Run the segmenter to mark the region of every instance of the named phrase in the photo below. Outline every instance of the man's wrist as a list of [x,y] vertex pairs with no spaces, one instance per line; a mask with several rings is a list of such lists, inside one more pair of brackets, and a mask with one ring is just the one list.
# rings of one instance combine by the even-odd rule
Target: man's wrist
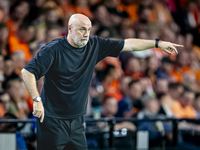
[[38,96],[32,100],[35,102],[40,102],[41,101],[41,97]]
[[160,40],[161,39],[155,39],[155,47],[158,48],[159,48],[158,44]]

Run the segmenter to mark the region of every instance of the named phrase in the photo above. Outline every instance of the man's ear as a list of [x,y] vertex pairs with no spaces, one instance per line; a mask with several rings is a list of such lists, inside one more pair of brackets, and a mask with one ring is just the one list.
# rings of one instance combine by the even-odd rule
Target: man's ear
[[72,32],[72,26],[70,25],[68,25],[68,30],[71,35]]

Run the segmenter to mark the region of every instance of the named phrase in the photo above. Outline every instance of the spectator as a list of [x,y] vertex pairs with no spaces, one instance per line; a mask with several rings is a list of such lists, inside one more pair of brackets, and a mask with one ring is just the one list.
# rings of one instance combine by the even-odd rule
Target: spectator
[[140,99],[142,96],[142,87],[140,83],[140,80],[132,80],[129,84],[129,96],[132,101],[132,102],[136,99]]
[[190,67],[190,59],[188,59],[188,57],[189,53],[185,51],[181,52],[181,53],[177,55],[176,68],[176,70],[182,75],[182,79],[183,77],[188,80],[187,81],[185,84],[189,84],[187,83],[191,81],[190,79],[192,78],[196,79],[195,74],[195,73]]
[[155,10],[157,18],[157,21],[163,25],[168,23],[169,24],[173,22],[173,19],[169,10],[167,6],[167,5],[166,1],[162,0],[159,0],[155,3],[154,4]]
[[[140,30],[147,30],[148,26],[154,22],[155,20],[155,15],[152,10],[151,6],[145,6],[142,4],[143,5],[139,5],[138,10],[138,22],[136,22],[134,26],[137,31]],[[140,1],[141,3],[143,2],[141,1]],[[147,5],[149,5],[148,3]]]
[[[5,0],[1,0],[0,6],[0,10],[1,9],[3,14],[2,18],[2,22],[6,22],[8,20],[9,16],[9,1]],[[1,19],[0,18],[0,20],[1,20]]]
[[61,35],[61,28],[57,25],[53,25],[50,27],[49,28],[46,32],[45,39],[44,41],[40,41],[38,44],[38,48],[36,48],[40,50],[44,45],[45,45],[54,39],[59,38]]
[[8,82],[6,86],[6,90],[9,94],[11,97],[10,107],[8,112],[14,115],[18,118],[21,119],[25,119],[27,116],[29,112],[27,102],[26,104],[25,97],[25,87],[21,80],[19,79],[15,79],[8,81]]
[[137,79],[143,76],[143,74],[141,72],[141,68],[140,63],[138,59],[133,57],[131,57],[127,60],[125,61],[127,61],[125,67],[125,71],[124,71],[126,76],[130,76],[134,78],[135,79]]
[[181,75],[185,75],[184,74],[191,71],[190,67],[189,69],[190,65],[189,67],[190,63],[190,60],[188,58],[189,53],[185,51],[182,52],[177,55],[176,64],[176,69]]
[[71,0],[57,0],[58,3],[62,8],[64,10],[65,16],[67,19],[71,17],[70,16],[74,13],[74,9],[73,11],[70,1]]
[[169,92],[168,81],[165,79],[160,79],[158,78],[155,83],[155,90],[157,97],[160,101],[159,100],[160,104],[159,114],[165,115],[163,116],[168,117],[173,117],[173,114],[171,110],[172,108],[173,110],[174,100],[170,95]]
[[48,43],[54,39],[62,37],[61,36],[61,30],[60,26],[55,26],[57,25],[53,26],[47,30],[46,35],[46,37],[45,42]]
[[137,118],[141,119],[146,117],[150,118],[153,117],[153,119],[158,112],[160,107],[158,101],[158,100],[151,96],[147,94],[142,97],[142,102],[143,102],[145,107],[144,110],[138,113]]
[[199,24],[200,23],[198,19],[196,19],[200,17],[199,16],[198,7],[196,1],[192,0],[191,1],[187,1],[185,6],[188,8],[186,8],[187,14],[187,22],[188,22],[191,29],[197,27]]
[[89,8],[88,1],[86,0],[74,0],[76,1],[72,1],[74,2],[74,6],[72,7],[74,12],[75,13],[79,13],[83,14],[87,16],[91,19],[93,18],[93,16]]
[[15,68],[14,72],[18,75],[21,76],[21,71],[22,69],[25,65],[26,64],[25,57],[24,53],[21,51],[16,51],[12,53],[11,56],[12,61],[13,59],[14,64],[14,68]]
[[5,90],[6,85],[9,80],[14,79],[19,77],[14,71],[15,68],[13,67],[15,66],[14,62],[10,57],[6,56],[4,59],[4,65],[5,63],[4,67],[4,71],[3,69],[5,79],[3,83],[3,87]]
[[[113,61],[117,68],[114,66],[113,65],[107,64],[105,69],[101,70],[96,72],[96,80],[97,81],[93,80],[93,85],[94,87],[96,83],[97,89],[97,91],[101,89],[103,90],[98,92],[103,92],[104,95],[109,95],[114,97],[118,100],[121,100],[122,95],[121,94],[119,91],[119,82],[115,79],[119,77],[118,76],[121,71],[118,64],[117,65],[118,61]],[[112,60],[111,60],[107,60],[108,63],[110,61],[111,64]],[[106,60],[105,61],[106,63]],[[98,88],[99,87],[101,88]]]
[[167,26],[164,26],[162,29],[160,37],[162,40],[166,40],[171,42],[175,42],[176,38],[176,36],[172,29]]
[[183,85],[180,83],[169,83],[169,88],[168,86],[169,90],[169,95],[175,100],[179,100],[184,90]]
[[142,93],[144,93],[142,94],[147,93],[151,95],[154,95],[154,92],[152,83],[150,79],[151,78],[145,77],[144,77],[140,79],[140,83],[142,88]]
[[164,78],[168,80],[170,82],[180,82],[182,81],[182,77],[180,73],[178,71],[174,70],[174,66],[173,61],[169,58],[171,57],[163,57],[162,61],[160,62],[162,63],[160,68],[157,70],[156,74],[158,78]]
[[58,24],[58,19],[59,19],[58,15],[57,10],[56,8],[49,8],[46,10],[46,14],[45,23],[48,30],[50,27],[50,26]]
[[173,110],[174,100],[169,94],[159,93],[161,94],[157,94],[157,97],[159,101],[160,105],[160,109],[158,113],[160,115],[162,115],[168,118],[170,118],[174,117],[174,115],[171,110],[172,108]]
[[114,75],[115,71],[115,67],[112,65],[107,65],[105,69],[99,72],[97,72],[97,77],[102,84],[104,88],[104,92],[108,92],[106,90],[108,89],[112,82],[115,78],[115,73]]
[[121,117],[130,118],[133,114],[134,113],[138,113],[136,112],[140,110],[137,109],[137,106],[133,106],[134,101],[140,99],[142,96],[142,87],[140,83],[140,80],[132,80],[128,85],[127,96],[125,96],[124,95],[123,100],[119,101],[118,106],[118,111],[116,115],[117,117]]
[[2,105],[4,109],[4,110],[6,114],[9,110],[10,106],[10,95],[8,93],[4,92],[0,93],[0,102]]
[[185,35],[185,41],[184,46],[187,51],[192,51],[193,47],[192,49],[193,41],[193,35],[189,33]]
[[114,117],[117,112],[118,108],[117,104],[117,100],[115,98],[111,97],[106,97],[103,102],[103,106],[102,117]]
[[29,3],[27,1],[23,0],[18,0],[16,1],[11,5],[10,10],[10,16],[9,20],[6,21],[7,26],[8,24],[9,30],[9,35],[17,34],[15,33],[17,32],[20,25],[24,18],[28,15],[29,11]]
[[[148,122],[143,122],[139,124],[138,130],[145,130],[149,131],[150,144],[150,148],[152,146],[158,146],[162,139],[163,135],[165,135],[168,131],[172,131],[171,130],[170,126],[166,123],[162,123],[161,121],[156,121],[158,122],[152,122],[154,123]],[[157,114],[159,110],[160,106],[159,105],[158,100],[151,96],[147,94],[143,96],[142,99],[143,102],[145,107],[143,111],[139,112],[137,116],[138,119],[147,119],[160,118],[158,114]]]
[[192,72],[186,72],[183,76],[183,82],[182,80],[183,85],[191,89],[196,92],[198,92],[196,80],[196,76],[194,72],[190,71]]
[[195,118],[197,115],[195,110],[193,106],[194,101],[195,97],[195,93],[192,90],[185,88],[183,94],[182,93],[181,97],[179,101],[174,101],[174,105],[172,109],[173,114],[177,117],[180,118]]
[[156,78],[156,72],[159,66],[159,62],[157,58],[154,56],[153,56],[146,58],[145,66],[146,64],[147,66],[145,67],[147,67],[145,71],[145,75],[150,78],[151,82],[154,83]]
[[166,79],[162,79],[158,78],[155,82],[155,91],[157,94],[162,93],[166,93],[164,94],[168,93],[168,81]]
[[124,71],[125,71],[127,63],[128,63],[128,60],[134,57],[132,53],[133,52],[124,51],[126,52],[121,52],[119,55],[119,59],[121,62],[121,66],[123,70]]
[[128,95],[129,88],[128,85],[131,81],[131,77],[127,76],[125,76],[121,78],[120,87],[119,86],[120,90],[120,91],[123,95],[123,97],[127,97]]
[[9,48],[9,52],[11,53],[15,51],[22,51],[24,52],[26,61],[30,61],[31,59],[31,55],[30,50],[26,42],[30,42],[34,36],[34,34],[35,30],[33,25],[25,23],[26,24],[21,24],[18,31],[17,31],[15,36],[14,34],[9,36],[8,40]]
[[60,4],[55,1],[49,0],[51,1],[45,1],[43,5],[42,4],[43,9],[47,10],[47,13],[49,9],[50,11],[53,10],[54,11],[53,14],[51,11],[50,14],[49,13],[50,17],[52,15],[53,18],[51,19],[52,18],[48,18],[53,21],[54,20],[55,22],[55,18],[57,21],[57,19],[61,20],[59,19],[63,19],[64,15],[64,13],[62,7],[61,6],[63,5],[57,5]]
[[100,4],[96,4],[96,5],[92,7],[93,14],[94,18],[94,21],[97,22],[98,26],[102,26],[100,25],[110,27],[111,25],[111,23],[108,10],[107,9],[104,5]]
[[4,23],[0,23],[0,54],[5,56],[6,54],[6,50],[8,39],[8,26]]
[[[111,97],[105,97],[104,101],[103,102],[103,106],[102,117],[114,117],[118,110],[117,100],[115,98]],[[115,131],[116,129],[118,130],[122,130],[120,129],[126,128],[133,131],[135,130],[135,126],[132,123],[128,122],[124,121],[126,122],[123,122],[115,124]]]

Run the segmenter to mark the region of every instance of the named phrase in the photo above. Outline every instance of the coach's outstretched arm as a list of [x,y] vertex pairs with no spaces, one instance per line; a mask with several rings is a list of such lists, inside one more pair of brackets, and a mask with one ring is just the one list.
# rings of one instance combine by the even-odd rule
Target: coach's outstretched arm
[[[36,81],[35,75],[31,73],[25,69],[22,69],[21,74],[22,72],[22,77],[25,84],[26,88],[32,99],[33,99],[40,96],[37,90]],[[34,102],[33,105],[33,115],[36,117],[41,118],[40,121],[41,122],[43,122],[44,116],[44,108],[42,102],[43,101],[38,101],[40,102]]]
[[[156,40],[151,40],[137,39],[131,38],[129,39],[125,39],[125,43],[123,48],[122,51],[137,51],[146,50],[152,48],[154,48],[156,43]],[[162,49],[161,50],[169,54],[171,54],[173,50],[176,54],[178,54],[178,52],[176,48],[177,47],[183,47],[183,45],[175,44],[170,42],[160,41],[158,43],[158,47]]]

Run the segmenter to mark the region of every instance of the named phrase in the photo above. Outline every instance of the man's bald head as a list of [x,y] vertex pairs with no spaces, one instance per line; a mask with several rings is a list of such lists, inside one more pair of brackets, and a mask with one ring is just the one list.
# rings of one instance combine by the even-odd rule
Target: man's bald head
[[86,16],[82,14],[73,14],[70,18],[68,24],[69,25],[78,25],[83,23],[84,24],[92,25],[91,24],[91,23],[90,19]]
[[78,48],[82,47],[86,45],[88,41],[91,27],[92,27],[90,19],[86,16],[81,14],[73,14],[70,18],[68,24],[68,34],[67,39],[70,44],[75,47],[79,47]]

